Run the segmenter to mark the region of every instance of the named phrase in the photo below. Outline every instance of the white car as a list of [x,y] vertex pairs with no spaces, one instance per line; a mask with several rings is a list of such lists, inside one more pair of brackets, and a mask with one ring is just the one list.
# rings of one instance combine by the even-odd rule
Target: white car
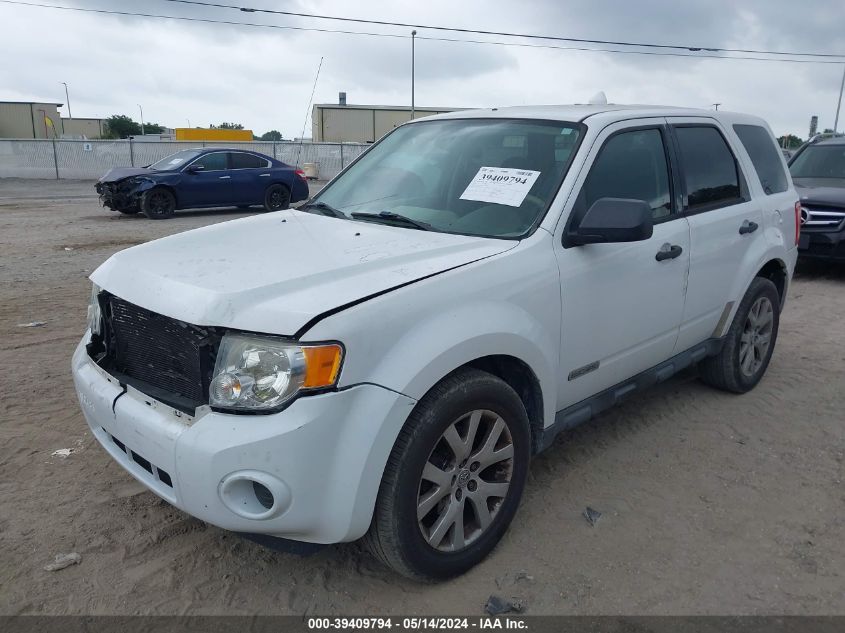
[[403,575],[441,579],[466,571],[490,553],[516,513],[532,458],[559,434],[637,391],[697,362],[705,382],[740,394],[756,386],[770,362],[797,252],[799,201],[769,127],[759,118],[734,113],[638,106],[594,105],[508,108],[456,112],[403,124],[373,146],[302,208],[222,223],[119,251],[94,272],[88,329],[72,360],[76,390],[92,433],[114,459],[155,494],[195,517],[225,529],[322,545],[365,537],[375,554]]

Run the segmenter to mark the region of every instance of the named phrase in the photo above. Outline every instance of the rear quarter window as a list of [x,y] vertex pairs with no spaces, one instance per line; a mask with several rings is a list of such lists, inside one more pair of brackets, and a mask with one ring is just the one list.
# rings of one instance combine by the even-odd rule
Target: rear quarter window
[[733,128],[749,155],[753,164],[764,192],[768,195],[784,192],[788,189],[789,183],[779,154],[779,150],[769,132],[763,126],[744,124],[736,124]]

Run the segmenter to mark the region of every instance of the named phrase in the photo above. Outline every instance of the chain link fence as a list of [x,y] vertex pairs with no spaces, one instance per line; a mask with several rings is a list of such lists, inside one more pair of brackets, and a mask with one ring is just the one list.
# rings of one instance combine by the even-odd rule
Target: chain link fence
[[24,140],[0,139],[0,178],[9,177],[52,179],[97,179],[112,167],[146,166],[182,149],[197,147],[221,147],[256,151],[292,165],[302,166],[306,163],[316,163],[319,179],[331,179],[370,145],[347,143],[244,142],[237,142],[224,144],[168,141],[97,140]]

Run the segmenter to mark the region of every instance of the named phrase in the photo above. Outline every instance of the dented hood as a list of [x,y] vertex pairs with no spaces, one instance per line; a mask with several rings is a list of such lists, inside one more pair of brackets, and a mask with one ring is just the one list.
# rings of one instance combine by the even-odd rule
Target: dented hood
[[413,281],[505,251],[517,245],[514,241],[445,234],[333,218],[291,210],[216,224],[154,241],[117,252],[90,276],[102,288],[136,305],[189,323],[292,336],[314,318],[330,310]]
[[108,170],[98,181],[98,183],[107,183],[116,182],[125,179],[125,178],[154,173],[154,170],[142,167],[138,168],[134,167],[118,167]]

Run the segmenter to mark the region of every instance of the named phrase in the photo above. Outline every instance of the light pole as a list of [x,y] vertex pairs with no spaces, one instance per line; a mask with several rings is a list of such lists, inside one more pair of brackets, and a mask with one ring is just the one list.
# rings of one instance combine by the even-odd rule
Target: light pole
[[843,73],[842,80],[840,86],[839,97],[837,103],[836,113],[834,127],[834,133],[838,133],[838,125],[839,117],[843,94],[843,88],[845,88],[845,66],[843,66]]
[[140,111],[141,125],[141,131],[143,137],[145,134],[143,112],[142,106],[139,103],[138,106]]
[[66,98],[68,109],[68,118],[72,119],[71,107],[70,102],[67,83],[65,82],[59,82],[64,85],[66,94]]
[[190,120],[188,117],[187,120],[188,128],[192,127],[191,126]]
[[411,120],[415,119],[415,40],[416,30],[412,30],[411,37],[412,35],[412,53],[411,76]]

